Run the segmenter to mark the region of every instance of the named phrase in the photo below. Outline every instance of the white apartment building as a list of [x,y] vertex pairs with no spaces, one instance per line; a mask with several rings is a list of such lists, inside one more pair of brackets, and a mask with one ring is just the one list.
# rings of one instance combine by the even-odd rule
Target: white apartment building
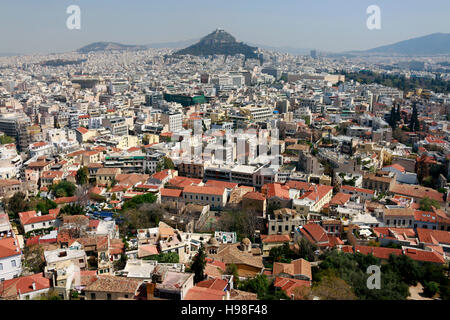
[[22,271],[22,265],[21,263],[22,255],[17,237],[12,230],[11,225],[9,221],[8,215],[4,214],[0,214],[0,282],[18,277]]
[[164,113],[162,114],[161,115],[160,120],[163,125],[168,125],[168,130],[172,132],[177,132],[182,130],[183,129],[182,125],[183,115],[180,113]]

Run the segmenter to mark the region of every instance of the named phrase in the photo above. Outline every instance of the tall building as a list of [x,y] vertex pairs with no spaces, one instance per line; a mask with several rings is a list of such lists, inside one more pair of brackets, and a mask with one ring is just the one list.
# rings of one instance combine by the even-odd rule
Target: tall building
[[0,116],[0,131],[5,133],[7,135],[16,139],[16,144],[20,152],[26,149],[30,143],[30,136],[27,130],[31,124],[30,119],[26,115],[22,114],[13,114],[4,114]]
[[168,130],[172,132],[182,131],[182,125],[183,115],[180,113],[162,113],[160,119],[162,124],[164,125],[168,125]]
[[311,50],[310,54],[313,59],[317,59],[317,51],[315,50]]
[[105,119],[104,118],[102,122],[104,127],[110,129],[111,133],[118,136],[128,135],[128,126],[124,117],[115,117],[113,118]]

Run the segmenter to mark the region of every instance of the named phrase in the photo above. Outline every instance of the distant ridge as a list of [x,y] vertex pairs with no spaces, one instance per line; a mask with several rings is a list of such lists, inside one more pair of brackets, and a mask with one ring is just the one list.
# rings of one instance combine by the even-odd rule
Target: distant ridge
[[96,42],[85,46],[77,50],[78,52],[83,53],[95,52],[104,51],[121,50],[119,51],[130,50],[145,50],[147,46],[135,45],[126,45],[118,43],[112,42]]
[[450,33],[434,33],[426,36],[418,37],[403,41],[388,45],[378,47],[365,51],[357,53],[382,54],[389,54],[412,55],[433,55],[450,54]]
[[155,43],[147,44],[146,46],[147,48],[160,49],[168,48],[169,49],[179,49],[184,48],[193,44],[199,41],[199,39],[193,39],[191,40],[180,41],[168,42]]
[[216,29],[215,31],[202,38],[200,41],[184,49],[180,50],[175,53],[177,55],[186,55],[188,54],[198,56],[208,56],[218,54],[225,55],[229,55],[244,54],[248,58],[257,58],[258,56],[256,52],[258,47],[252,47],[245,44],[241,42],[237,42],[235,38],[232,35],[221,29]]

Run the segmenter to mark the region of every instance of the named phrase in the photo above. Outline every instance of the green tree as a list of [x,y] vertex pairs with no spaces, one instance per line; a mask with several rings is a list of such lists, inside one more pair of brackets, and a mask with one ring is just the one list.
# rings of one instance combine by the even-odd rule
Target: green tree
[[420,124],[418,118],[417,104],[414,101],[412,114],[409,127],[411,131],[420,131]]
[[166,169],[175,169],[175,167],[173,161],[168,157],[163,157],[162,161],[159,163],[158,164],[156,168],[156,172],[159,172]]
[[395,107],[394,105],[391,109],[391,111],[389,119],[389,124],[392,128],[392,130],[395,130],[397,121],[397,117]]
[[225,274],[234,276],[233,277],[233,280],[234,288],[238,288],[240,280],[239,279],[238,269],[236,265],[234,264],[229,264],[226,268]]
[[166,212],[160,205],[152,203],[142,203],[132,207],[128,208],[122,212],[122,217],[123,221],[119,226],[121,233],[126,235],[132,233],[137,229],[151,228],[152,227],[158,226],[159,222]]
[[439,293],[439,283],[432,281],[429,282],[425,281],[424,282],[423,286],[424,288],[423,293],[428,297],[432,298],[433,297],[437,294]]
[[221,228],[226,231],[236,232],[238,240],[242,240],[244,238],[248,238],[252,241],[254,241],[254,236],[257,224],[256,223],[255,215],[253,212],[245,210],[242,211],[238,210],[232,210],[230,211],[226,211],[222,216],[220,222]]
[[436,200],[425,197],[419,202],[420,206],[419,209],[423,211],[430,211],[434,210],[431,208],[434,207],[437,209],[441,208],[440,207],[440,204]]
[[204,247],[202,245],[199,250],[197,254],[193,259],[193,262],[191,266],[191,271],[195,272],[194,273],[194,283],[197,283],[204,280],[205,278],[204,270],[206,265],[206,255]]
[[268,260],[272,262],[272,263],[277,262],[285,263],[289,263],[294,259],[298,257],[299,256],[295,254],[295,252],[291,250],[289,245],[290,244],[286,243],[281,246],[274,247],[270,249],[269,254]]
[[8,136],[4,134],[2,135],[0,135],[0,145],[6,144],[10,144],[15,143],[15,139],[12,137]]
[[276,300],[285,299],[283,300],[289,299],[284,291],[279,290],[275,288],[273,283],[268,279],[266,275],[257,275],[256,277],[245,280],[240,283],[239,288],[241,290],[251,292],[257,294],[258,299],[263,300]]
[[149,204],[156,202],[157,199],[155,195],[151,193],[147,193],[145,194],[136,196],[124,202],[123,209],[126,210],[132,208],[136,208],[138,205],[146,203],[151,203]]
[[315,256],[314,252],[319,248],[317,246],[311,243],[306,239],[305,238],[301,238],[298,242],[299,248],[299,257],[311,262],[315,261]]
[[12,197],[7,200],[5,200],[6,206],[7,211],[10,213],[11,217],[16,218],[18,217],[18,213],[21,212],[27,211],[30,209],[29,204],[25,199],[26,199],[26,195],[22,192],[16,192]]
[[61,210],[61,213],[71,215],[81,215],[85,214],[85,209],[83,206],[76,204],[67,204],[69,205],[65,205]]
[[23,264],[25,268],[29,271],[33,273],[39,273],[43,272],[46,264],[44,258],[44,251],[42,246],[38,245],[35,245],[31,246],[25,246],[24,250],[23,251],[24,255]]
[[157,255],[153,255],[145,257],[144,260],[152,260],[157,261],[160,263],[179,263],[179,256],[177,253],[173,252],[168,252],[166,253],[160,253]]
[[114,270],[119,271],[124,269],[126,265],[127,261],[127,256],[125,254],[121,254],[121,258],[113,263],[114,269]]
[[321,280],[312,290],[312,294],[319,297],[322,300],[356,300],[357,298],[353,292],[351,287],[343,279],[333,276],[324,276]]
[[50,209],[54,209],[57,208],[57,204],[53,201],[49,199],[41,199],[37,202],[35,210],[44,214],[48,214]]
[[62,181],[57,184],[51,186],[49,189],[53,191],[57,198],[58,197],[70,197],[74,196],[76,190],[76,186],[72,183],[68,181]]
[[63,300],[63,298],[57,294],[55,290],[54,289],[50,289],[48,292],[41,294],[39,298],[36,298],[36,300]]
[[77,171],[76,176],[76,183],[79,185],[84,185],[88,183],[88,174],[89,176],[88,168],[84,166]]
[[405,255],[397,255],[391,254],[388,261],[389,262],[385,267],[386,270],[390,270],[395,273],[396,273],[401,277],[402,281],[409,285],[417,285],[418,280],[420,280],[423,276],[421,268],[418,262],[414,260]]

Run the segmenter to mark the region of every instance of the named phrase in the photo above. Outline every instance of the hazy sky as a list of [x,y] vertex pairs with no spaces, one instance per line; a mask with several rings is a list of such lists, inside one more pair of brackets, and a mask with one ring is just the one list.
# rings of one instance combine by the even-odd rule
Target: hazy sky
[[[43,53],[72,51],[92,42],[101,41],[112,41],[127,44],[145,44],[195,39],[199,38],[211,32],[218,27],[225,29],[241,41],[272,46],[289,46],[299,48],[315,48],[319,50],[336,52],[367,49],[436,32],[450,32],[450,0],[442,0],[264,0],[119,0],[0,0],[0,53]],[[381,8],[381,30],[368,30],[366,26],[367,15],[366,10],[368,6],[376,4]],[[74,4],[81,8],[81,30],[70,30],[66,28],[67,7]]]

